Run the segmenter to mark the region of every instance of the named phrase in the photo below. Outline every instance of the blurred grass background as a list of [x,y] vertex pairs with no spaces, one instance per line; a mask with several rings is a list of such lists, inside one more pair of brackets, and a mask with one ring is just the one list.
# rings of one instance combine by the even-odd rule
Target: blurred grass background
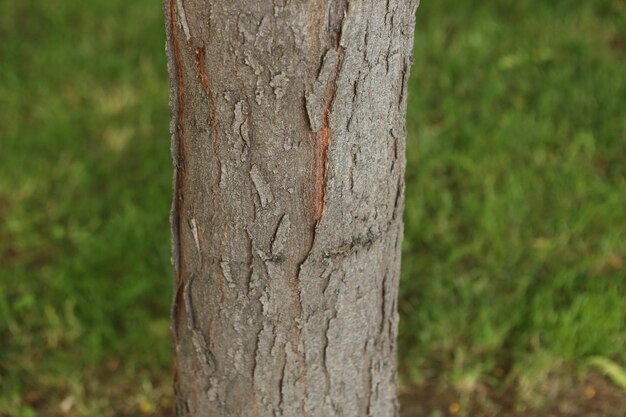
[[[504,0],[496,2],[440,0],[423,2],[418,11],[413,75],[409,85],[406,223],[400,308],[401,315],[400,360],[404,387],[428,383],[469,389],[513,385],[530,393],[549,382],[555,371],[560,375],[582,373],[590,357],[602,357],[622,367],[626,362],[626,5],[623,0],[564,1]],[[158,413],[171,405],[169,310],[171,283],[168,215],[171,184],[168,123],[169,116],[161,2],[157,0],[93,0],[85,2],[21,0],[0,2],[0,409],[6,416],[116,416]]]

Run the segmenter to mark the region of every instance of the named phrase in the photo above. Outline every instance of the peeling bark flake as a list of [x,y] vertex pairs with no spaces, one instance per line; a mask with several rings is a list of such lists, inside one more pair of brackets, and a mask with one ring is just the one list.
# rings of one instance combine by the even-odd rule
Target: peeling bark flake
[[267,182],[263,177],[259,169],[256,165],[253,165],[250,171],[250,175],[259,196],[262,208],[266,208],[273,200],[273,196],[271,190],[271,188]]
[[200,264],[202,267],[202,254],[200,245],[199,234],[196,219],[192,218],[189,223],[192,234],[197,251],[198,256],[200,260]]
[[184,4],[184,0],[176,0],[177,5],[178,7],[178,11],[181,18],[181,23],[186,39],[187,43],[191,43],[191,35],[185,11]]
[[273,256],[278,256],[282,254],[288,239],[288,235],[290,231],[291,225],[288,214],[284,214],[281,218],[278,225],[271,248]]

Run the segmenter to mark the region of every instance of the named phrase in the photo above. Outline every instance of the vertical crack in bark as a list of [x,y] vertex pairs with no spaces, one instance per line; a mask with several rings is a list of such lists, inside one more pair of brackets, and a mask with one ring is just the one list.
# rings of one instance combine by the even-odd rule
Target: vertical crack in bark
[[247,295],[250,296],[253,290],[252,285],[253,285],[254,265],[253,242],[250,236],[248,231],[246,231],[247,245],[246,244],[247,264],[248,272],[246,285],[247,291]]
[[382,336],[385,330],[385,326],[387,323],[387,291],[386,287],[387,283],[387,274],[385,273],[382,280],[381,285],[381,304],[380,323],[379,332]]
[[332,317],[330,317],[325,320],[324,337],[325,337],[322,355],[322,359],[324,371],[325,382],[326,386],[324,392],[325,398],[331,398],[331,373],[328,364],[329,359],[328,356],[329,356],[328,352],[331,342],[330,330],[331,322],[337,318],[337,310],[335,309]]
[[338,48],[341,37],[341,33],[343,25],[343,21],[348,9],[348,0],[331,0],[329,7],[327,27],[327,32],[330,43],[334,48]]
[[281,261],[284,255],[283,255],[288,239],[291,227],[291,223],[288,214],[283,214],[280,219],[273,237],[271,245],[271,252],[273,260],[277,261]]
[[223,280],[224,276],[223,267],[223,263],[220,262],[218,265],[218,291],[220,296],[219,300],[221,304],[222,303],[224,299]]
[[404,189],[404,177],[402,172],[398,173],[398,177],[396,189],[396,193],[394,201],[394,208],[392,212],[392,221],[394,221],[402,215],[403,207],[403,200],[402,200]]
[[411,58],[409,58],[404,61],[402,70],[402,74],[400,84],[400,92],[398,100],[398,109],[402,109],[403,105],[405,105],[405,100],[407,92],[409,80],[411,63]]
[[287,342],[283,346],[283,360],[281,368],[281,372],[279,382],[279,402],[278,406],[280,410],[284,410],[284,402],[285,392],[284,392],[286,388],[285,383],[286,369],[288,360],[287,355]]
[[364,375],[366,381],[365,386],[369,387],[367,399],[366,412],[368,417],[373,417],[373,413],[372,406],[374,393],[375,389],[374,390],[375,381],[373,369],[373,359],[368,348],[369,340],[366,340],[366,342],[364,350],[364,354],[367,358],[366,362],[368,363],[367,370]]

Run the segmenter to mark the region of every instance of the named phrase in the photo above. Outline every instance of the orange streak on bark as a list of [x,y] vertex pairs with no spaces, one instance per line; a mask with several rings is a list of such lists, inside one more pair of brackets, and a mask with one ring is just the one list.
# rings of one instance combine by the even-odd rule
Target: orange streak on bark
[[206,54],[205,47],[195,48],[195,62],[198,74],[199,74],[200,80],[203,87],[207,93],[209,90],[209,83],[207,75],[205,70]]
[[314,219],[317,224],[321,218],[325,208],[325,195],[327,183],[327,156],[331,138],[331,132],[329,116],[334,99],[336,95],[336,85],[343,59],[344,52],[340,48],[337,64],[328,86],[327,96],[322,113],[322,126],[320,130],[315,133],[314,158],[314,188],[313,197]]

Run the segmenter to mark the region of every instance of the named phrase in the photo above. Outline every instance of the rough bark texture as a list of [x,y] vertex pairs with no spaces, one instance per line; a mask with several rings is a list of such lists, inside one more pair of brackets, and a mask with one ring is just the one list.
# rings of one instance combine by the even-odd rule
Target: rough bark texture
[[171,76],[172,151],[175,168],[172,222],[175,293],[172,310],[175,345],[175,383],[177,415],[199,417],[286,416],[397,416],[396,373],[397,296],[402,228],[406,87],[411,60],[416,0],[165,0],[169,72]]

